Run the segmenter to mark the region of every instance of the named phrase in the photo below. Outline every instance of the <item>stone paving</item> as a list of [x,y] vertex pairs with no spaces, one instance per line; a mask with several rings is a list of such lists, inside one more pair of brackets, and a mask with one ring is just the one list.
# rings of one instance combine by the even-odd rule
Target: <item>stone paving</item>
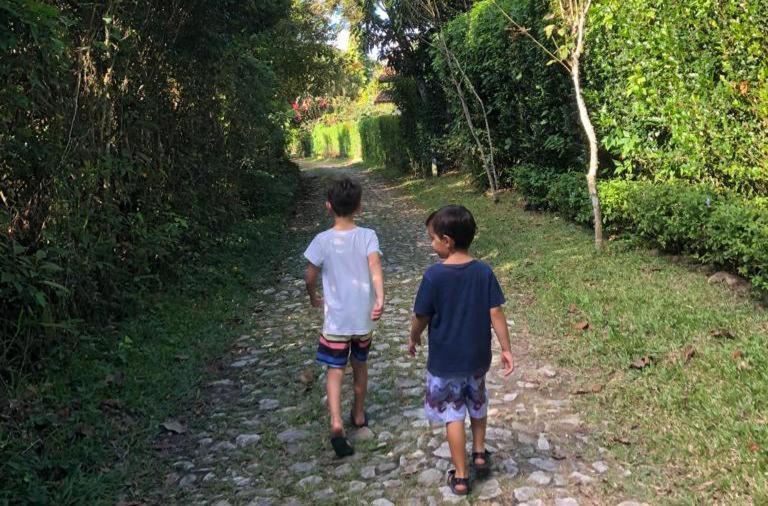
[[[503,378],[496,358],[486,381],[491,395],[487,448],[493,452],[494,474],[484,481],[474,481],[469,499],[453,497],[444,481],[451,464],[443,427],[432,427],[423,417],[422,401],[426,351],[423,347],[415,359],[407,356],[406,346],[411,304],[423,271],[434,259],[423,228],[424,210],[385,181],[358,169],[339,167],[305,169],[305,197],[291,232],[309,237],[329,225],[322,205],[325,177],[344,172],[363,181],[365,192],[360,224],[377,230],[382,245],[387,304],[370,356],[369,412],[370,428],[349,432],[357,454],[342,460],[336,458],[328,443],[323,371],[312,363],[322,314],[310,308],[303,286],[303,261],[300,248],[285,260],[284,277],[277,285],[256,295],[248,333],[241,336],[220,365],[218,378],[201,388],[197,414],[185,418],[191,429],[182,435],[167,434],[155,445],[165,450],[166,470],[148,501],[157,504],[253,505],[346,504],[392,505],[479,504],[514,504],[567,506],[604,504],[630,506],[642,504],[627,499],[622,483],[631,472],[615,463],[594,440],[571,401],[572,379],[568,372],[535,360],[530,348],[536,341],[515,324],[515,314],[508,314],[517,368],[511,377]],[[343,411],[348,414],[352,377],[346,376]],[[507,286],[507,298],[515,296]]]

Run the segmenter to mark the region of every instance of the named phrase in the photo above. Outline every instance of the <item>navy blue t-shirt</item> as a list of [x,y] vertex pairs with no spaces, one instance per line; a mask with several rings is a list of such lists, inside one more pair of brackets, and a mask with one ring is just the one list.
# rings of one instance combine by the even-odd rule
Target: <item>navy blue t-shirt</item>
[[491,361],[491,328],[490,309],[503,304],[506,300],[491,268],[482,261],[474,260],[464,264],[448,264],[438,263],[431,266],[425,272],[415,300],[414,314],[431,317],[429,325],[429,348],[427,368],[432,375],[444,377],[466,376],[488,371]]

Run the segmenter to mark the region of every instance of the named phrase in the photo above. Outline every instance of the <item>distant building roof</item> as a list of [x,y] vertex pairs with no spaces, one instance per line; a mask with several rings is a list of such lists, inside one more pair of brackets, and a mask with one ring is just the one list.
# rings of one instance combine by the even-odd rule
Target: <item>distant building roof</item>
[[384,83],[393,81],[396,77],[396,73],[394,67],[388,66],[383,69],[382,73],[379,77],[379,82]]
[[386,90],[381,90],[377,96],[374,101],[374,104],[390,103],[394,103],[393,97],[392,96],[390,92]]

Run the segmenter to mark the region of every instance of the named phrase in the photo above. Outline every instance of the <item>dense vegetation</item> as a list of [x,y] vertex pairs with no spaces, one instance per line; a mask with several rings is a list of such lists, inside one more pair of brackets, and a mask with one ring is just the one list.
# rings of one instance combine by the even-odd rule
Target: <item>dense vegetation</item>
[[0,226],[0,374],[6,376],[35,362],[46,348],[79,331],[79,321],[101,322],[117,317],[148,292],[156,290],[176,270],[179,260],[194,260],[203,241],[241,218],[281,212],[289,205],[298,172],[285,158],[283,126],[290,116],[289,101],[298,94],[316,92],[333,80],[331,48],[326,44],[328,28],[307,2],[284,0],[203,2],[45,2],[33,0],[0,1],[0,145]]
[[[768,173],[768,61],[761,55],[768,44],[768,11],[757,1],[698,2],[598,2],[589,13],[583,84],[600,143],[600,165],[607,208],[604,222],[615,232],[633,233],[669,251],[691,253],[706,262],[738,271],[762,289],[768,288],[768,211],[765,204]],[[482,0],[469,5],[463,2],[427,0],[411,3],[386,2],[386,17],[364,2],[361,15],[363,39],[373,43],[408,39],[410,47],[386,46],[385,54],[398,74],[390,88],[400,113],[401,138],[411,166],[418,174],[433,157],[444,168],[454,167],[474,173],[479,184],[484,184],[479,154],[470,136],[444,53],[435,46],[435,34],[439,31],[485,105],[502,183],[528,194],[530,206],[555,210],[588,225],[591,221],[583,174],[586,158],[584,137],[578,122],[570,75],[501,14],[501,8],[545,45],[552,31],[548,5],[527,0]],[[476,101],[468,100],[475,124],[482,124],[483,117]],[[438,21],[423,14],[427,3],[443,13]]]

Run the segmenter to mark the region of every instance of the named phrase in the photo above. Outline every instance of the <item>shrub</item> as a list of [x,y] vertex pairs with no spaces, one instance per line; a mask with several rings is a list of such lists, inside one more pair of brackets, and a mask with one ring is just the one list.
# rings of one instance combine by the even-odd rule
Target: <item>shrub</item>
[[405,172],[408,168],[408,157],[406,152],[403,148],[404,144],[404,134],[401,130],[399,116],[395,115],[366,116],[360,120],[358,129],[360,133],[362,158],[368,164],[380,166],[400,172]]
[[[630,233],[666,251],[691,254],[701,261],[736,271],[750,279],[754,286],[768,291],[768,206],[765,199],[750,200],[732,191],[725,191],[706,184],[694,184],[677,180],[662,182],[615,180],[600,181],[599,185],[604,223],[607,229],[615,233]],[[571,220],[584,224],[591,224],[591,207],[583,174],[578,172],[558,173],[555,169],[530,165],[521,165],[511,169],[513,184],[526,198],[529,205],[534,208],[555,211]]]
[[339,122],[328,125],[319,122],[312,130],[311,137],[311,155],[316,157],[329,158],[360,158],[361,154],[360,139],[360,134],[358,130],[358,125],[356,122],[349,121],[345,122]]

